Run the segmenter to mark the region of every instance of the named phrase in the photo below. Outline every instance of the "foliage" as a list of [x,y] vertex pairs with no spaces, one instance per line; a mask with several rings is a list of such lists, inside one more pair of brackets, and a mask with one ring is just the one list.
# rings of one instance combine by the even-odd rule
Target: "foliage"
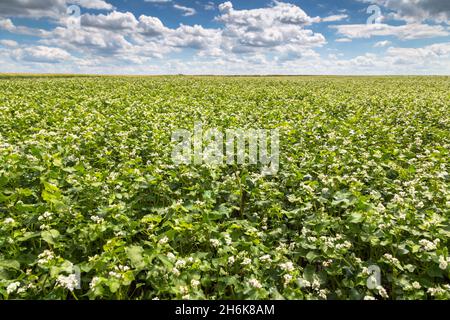
[[[449,299],[450,170],[450,82],[448,77],[337,78],[329,77],[257,77],[251,78],[191,77],[5,77],[0,82],[0,296],[4,299],[389,299]],[[171,131],[181,128],[192,129],[195,121],[202,121],[205,128],[279,128],[281,147],[280,170],[276,176],[261,176],[257,166],[174,166],[171,160]],[[368,268],[371,264],[381,267],[382,286],[374,289],[367,288]],[[74,277],[78,269],[82,283]]]

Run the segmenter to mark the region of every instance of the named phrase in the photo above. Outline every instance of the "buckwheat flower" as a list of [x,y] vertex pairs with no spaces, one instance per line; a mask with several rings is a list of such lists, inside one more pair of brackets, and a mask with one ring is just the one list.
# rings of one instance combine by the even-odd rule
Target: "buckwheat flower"
[[228,245],[228,246],[232,244],[232,240],[230,236],[227,234],[228,235],[224,235],[226,236],[224,237],[226,245]]
[[94,222],[98,224],[101,224],[104,220],[104,219],[95,215],[93,216],[91,216],[91,220]]
[[180,275],[180,271],[176,268],[174,268],[173,267],[172,272],[175,276],[179,276]]
[[320,287],[320,282],[316,279],[314,279],[311,285],[312,288],[316,290],[318,290]]
[[189,288],[185,286],[180,286],[179,289],[180,293],[184,295],[188,294],[189,292]]
[[183,295],[182,298],[184,300],[190,300],[190,296],[188,293],[187,295]]
[[45,250],[40,254],[38,256],[39,260],[37,261],[39,265],[40,264],[45,264],[54,259],[54,253],[49,250]]
[[183,268],[186,264],[186,261],[184,260],[177,260],[175,264],[175,266],[179,268]]
[[321,290],[319,290],[318,294],[320,298],[326,300],[327,298],[327,290],[323,289]]
[[194,258],[192,257],[188,257],[187,261],[190,263],[193,263],[194,262]]
[[194,279],[192,280],[191,281],[191,286],[195,288],[199,286],[200,285],[200,281],[199,281],[195,279]]
[[330,258],[329,260],[323,261],[322,264],[323,267],[328,267],[332,264],[332,260]]
[[4,224],[11,224],[15,223],[15,220],[14,219],[9,217],[10,218],[6,218],[4,221]]
[[283,270],[289,272],[293,271],[294,270],[294,266],[292,262],[289,261],[289,262],[279,264],[279,267]]
[[285,274],[283,277],[284,279],[284,285],[286,286],[292,281],[293,277],[289,274]]
[[216,239],[210,239],[210,242],[213,247],[219,247],[220,243],[220,241]]
[[125,272],[131,269],[130,268],[129,266],[117,265],[119,266],[115,266],[115,270],[122,271],[120,272]]
[[89,285],[90,288],[93,289],[97,286],[100,280],[99,277],[93,277]]
[[17,290],[20,286],[20,282],[14,282],[8,285],[6,291],[7,289],[7,294],[11,294],[17,291]]
[[159,299],[160,301],[159,297],[154,297],[152,300],[158,301]]
[[114,277],[120,279],[124,276],[123,275],[114,271],[110,271],[108,274],[110,275],[108,276]]
[[417,290],[421,288],[421,285],[416,281],[412,283],[412,287]]
[[263,288],[262,287],[261,283],[257,280],[253,278],[251,279],[250,279],[248,283],[249,283],[249,285],[257,289]]
[[309,281],[302,278],[301,278],[297,280],[298,285],[302,288],[309,287],[311,286],[311,283]]
[[44,212],[43,214],[38,217],[38,221],[46,220],[50,220],[52,217],[52,213],[48,212]]
[[228,264],[232,265],[233,264],[235,263],[235,257],[234,256],[230,256],[228,259]]
[[176,258],[174,254],[170,252],[167,254],[167,258],[171,260],[175,260]]
[[367,300],[376,300],[376,298],[372,296],[366,296],[362,299]]
[[57,286],[59,286],[67,289],[71,291],[73,291],[79,284],[78,280],[75,274],[70,274],[72,275],[66,276],[62,275],[58,276],[57,281],[56,279]]
[[382,286],[379,286],[375,289],[377,289],[379,294],[380,294],[380,296],[386,299],[389,298],[389,297],[386,291]]
[[446,270],[448,266],[448,261],[446,260],[444,256],[440,256],[439,259],[439,268],[443,270]]
[[271,257],[268,253],[267,255],[264,255],[259,258],[260,261],[263,262],[271,262],[272,260],[271,261]]
[[165,236],[159,240],[158,243],[158,244],[162,245],[166,244],[169,240],[167,236]]
[[249,258],[244,258],[244,259],[241,263],[241,265],[248,265],[253,261]]
[[424,251],[432,251],[436,249],[436,243],[434,243],[426,239],[423,239],[419,241],[419,243]]

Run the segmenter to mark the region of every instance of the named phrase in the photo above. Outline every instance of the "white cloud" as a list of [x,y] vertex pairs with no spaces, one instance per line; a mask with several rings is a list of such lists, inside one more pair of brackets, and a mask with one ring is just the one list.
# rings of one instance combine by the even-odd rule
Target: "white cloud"
[[376,43],[375,43],[374,47],[377,48],[387,47],[388,46],[392,44],[392,42],[387,40],[383,40],[385,41],[380,41]]
[[323,35],[303,28],[313,23],[321,21],[319,17],[314,18],[310,17],[299,7],[291,4],[275,1],[272,7],[247,10],[235,10],[231,2],[226,2],[219,5],[220,16],[216,17],[216,21],[224,23],[222,49],[227,52],[240,53],[256,52],[264,50],[285,51],[293,47],[296,51],[324,45],[326,41]]
[[15,41],[11,40],[0,40],[0,45],[6,47],[11,47],[9,48],[16,47],[18,46],[18,43]]
[[38,46],[32,46],[34,47],[20,48],[13,51],[12,56],[14,59],[26,61],[30,62],[47,63],[56,63],[70,59],[71,55],[66,51],[59,48],[54,47]]
[[343,43],[347,43],[352,42],[352,39],[346,38],[338,38],[334,41],[336,42]]
[[210,1],[208,2],[207,3],[203,5],[204,10],[208,11],[212,11],[216,9],[216,4],[214,2]]
[[340,14],[338,15],[332,15],[321,19],[322,22],[335,22],[343,20],[348,18],[349,16],[346,14]]
[[67,0],[68,3],[78,5],[82,7],[87,9],[102,10],[113,10],[114,6],[102,0]]
[[114,30],[133,30],[137,28],[138,22],[133,14],[129,12],[125,13],[114,11],[106,15],[101,14],[97,15],[85,14],[81,16],[81,25],[84,27],[92,27],[104,29],[113,31]]
[[192,16],[196,14],[196,10],[193,8],[188,7],[176,4],[172,6],[174,7],[174,8],[183,12],[183,16]]
[[450,32],[444,27],[437,25],[430,25],[414,23],[415,24],[409,24],[398,26],[383,24],[362,24],[340,25],[334,25],[329,27],[336,29],[338,34],[351,38],[369,38],[375,36],[393,36],[403,40],[407,40],[429,38],[449,36]]
[[43,36],[48,33],[47,31],[40,29],[31,28],[24,26],[17,26],[13,23],[11,19],[6,19],[0,18],[0,28],[9,32],[12,33],[24,35],[39,36]]
[[358,1],[379,5],[395,12],[389,16],[390,17],[410,22],[422,22],[426,20],[431,20],[437,22],[444,22],[450,25],[450,1],[446,0],[360,0]]
[[102,0],[0,0],[0,16],[5,17],[26,17],[35,19],[44,18],[60,19],[67,15],[67,7],[71,4],[75,4],[88,9],[96,9],[109,10],[114,9],[112,5]]

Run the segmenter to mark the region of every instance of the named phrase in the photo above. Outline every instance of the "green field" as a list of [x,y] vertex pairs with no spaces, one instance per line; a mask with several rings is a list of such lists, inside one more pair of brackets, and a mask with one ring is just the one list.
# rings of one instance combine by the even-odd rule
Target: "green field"
[[[450,211],[450,77],[111,77],[23,76],[0,76],[0,298],[11,299],[450,299],[449,217]],[[280,168],[275,176],[263,176],[258,165],[174,165],[171,156],[172,148],[171,133],[178,128],[192,130],[196,121],[206,128],[278,129],[280,133]],[[380,267],[381,286],[367,286],[372,266]]]

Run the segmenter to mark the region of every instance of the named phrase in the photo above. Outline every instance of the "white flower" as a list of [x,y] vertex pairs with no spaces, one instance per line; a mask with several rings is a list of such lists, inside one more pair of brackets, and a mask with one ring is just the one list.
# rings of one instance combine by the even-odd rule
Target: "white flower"
[[167,254],[167,258],[171,260],[174,260],[176,258],[174,254],[170,252]]
[[191,281],[191,286],[194,287],[194,288],[199,286],[200,284],[200,282],[198,280],[194,279],[192,280]]
[[419,241],[419,243],[424,251],[431,251],[436,249],[436,244],[440,241],[435,240],[435,242],[432,242],[426,239],[423,239]]
[[57,285],[58,286],[60,286],[69,290],[72,291],[79,286],[79,282],[75,274],[70,274],[72,275],[66,276],[62,275],[58,276],[57,281],[56,279]]
[[220,245],[220,241],[216,239],[210,239],[210,242],[213,247],[218,247]]
[[318,290],[320,287],[320,282],[316,279],[314,279],[311,285],[312,288],[316,290]]
[[122,274],[118,273],[114,271],[110,271],[108,274],[110,275],[108,276],[114,277],[120,279],[123,277]]
[[7,289],[7,294],[10,294],[16,292],[17,290],[20,286],[20,282],[14,282],[8,285],[6,291]]
[[271,257],[268,253],[267,255],[264,255],[259,258],[260,261],[263,262],[271,262],[272,260],[271,261]]
[[50,220],[52,217],[52,213],[48,212],[46,212],[38,217],[38,221],[46,220]]
[[417,289],[417,290],[421,288],[421,285],[416,281],[412,283],[412,287],[415,289]]
[[366,296],[365,295],[364,300],[376,300],[376,298],[372,296]]
[[326,298],[327,300],[327,290],[323,289],[324,290],[319,290],[318,294],[320,298],[325,300]]
[[130,268],[129,266],[117,265],[119,266],[115,266],[114,269],[120,271],[125,272],[131,269]]
[[189,291],[188,287],[184,286],[180,286],[179,290],[182,295],[186,295],[190,292]]
[[443,270],[446,270],[448,266],[448,262],[445,258],[444,256],[440,256],[439,259],[439,268]]
[[162,238],[161,238],[158,243],[158,244],[162,245],[166,244],[169,240],[167,236],[166,236]]
[[104,220],[104,219],[100,217],[93,215],[95,216],[91,216],[91,220],[96,223],[99,224],[101,224]]
[[94,277],[94,279],[93,277],[89,285],[91,289],[95,288],[96,287],[100,280],[98,277]]
[[15,220],[12,218],[7,218],[4,220],[4,224],[11,224],[15,223]]
[[39,265],[40,264],[45,264],[49,262],[50,261],[55,258],[54,254],[50,250],[46,250],[39,254],[38,256],[39,260],[37,261]]
[[175,264],[175,266],[179,268],[183,268],[186,264],[186,261],[184,260],[177,260]]
[[230,236],[228,234],[224,236],[226,245],[228,245],[228,246],[232,244],[232,240]]
[[244,259],[241,263],[241,265],[249,265],[252,261],[252,260],[248,258],[244,258]]
[[279,267],[283,270],[289,272],[294,270],[294,266],[292,262],[289,261],[289,262],[279,264]]
[[297,280],[299,286],[302,288],[306,287],[310,287],[311,285],[311,283],[307,280],[300,278],[299,280],[298,278],[298,282]]
[[248,283],[249,283],[249,285],[257,289],[263,288],[262,287],[261,283],[257,280],[253,278],[251,279],[250,279]]
[[283,276],[284,280],[284,284],[285,286],[289,284],[292,280],[293,278],[290,274],[286,274]]
[[172,272],[175,276],[179,276],[180,275],[180,271],[176,268],[174,268],[173,267]]
[[375,289],[377,289],[379,294],[380,294],[380,296],[386,299],[389,298],[389,297],[386,291],[382,286],[379,286]]
[[233,263],[234,265],[235,260],[234,256],[230,256],[228,259],[228,264],[232,265]]

